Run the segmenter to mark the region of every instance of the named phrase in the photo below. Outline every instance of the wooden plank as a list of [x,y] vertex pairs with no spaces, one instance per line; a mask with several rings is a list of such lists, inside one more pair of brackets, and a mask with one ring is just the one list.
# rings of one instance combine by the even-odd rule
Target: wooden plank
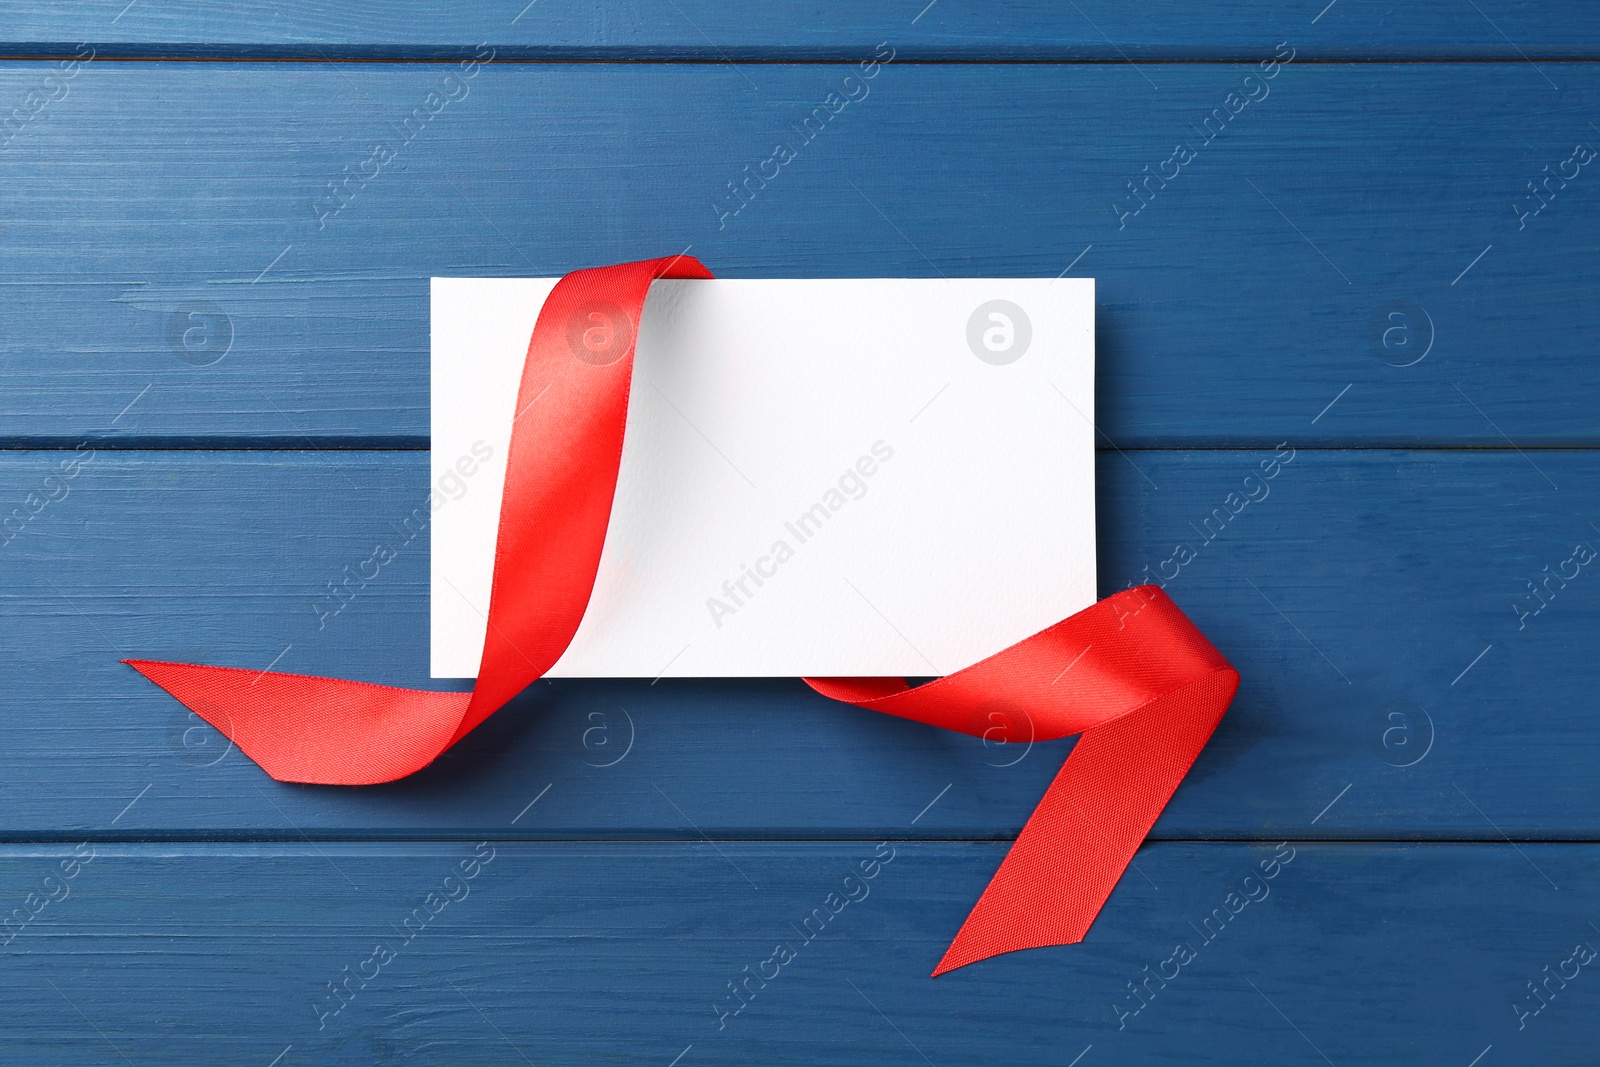
[[[51,881],[55,895],[8,943],[0,984],[9,1008],[3,1062],[212,1064],[521,1063],[781,1064],[992,1063],[1052,1065],[1110,1063],[1472,1063],[1548,1062],[1587,1063],[1600,996],[1591,901],[1600,887],[1600,849],[1575,845],[1165,844],[1144,847],[1083,944],[1002,956],[934,980],[925,977],[998,861],[1003,845],[943,843],[529,844],[94,845],[86,866],[65,846],[0,849],[0,902],[17,907]],[[64,858],[79,865],[70,881],[55,874]],[[755,974],[738,1001],[727,987]]]
[[89,3],[48,0],[8,14],[3,56],[66,54],[77,42],[90,41],[109,55],[158,57],[457,58],[484,42],[515,58],[753,60],[850,58],[862,45],[888,39],[917,59],[1057,59],[1090,60],[1248,58],[1284,39],[1304,38],[1316,56],[1375,58],[1499,58],[1594,57],[1600,50],[1600,29],[1582,1],[1483,0],[1477,10],[1444,0],[1420,0],[1401,6],[1362,0],[1276,4],[1260,0],[1231,5],[1225,13],[1167,0],[1133,6],[1100,0],[1061,5],[1042,0],[1012,0],[1001,9],[917,0],[901,3],[775,3],[739,10],[703,0],[646,0],[598,5],[559,0],[463,5],[431,0],[405,0],[356,11],[318,0],[287,0],[275,4],[105,0]]
[[[1576,142],[1600,147],[1600,67],[1545,66],[1560,94],[1530,64],[1288,65],[1187,166],[1134,215],[1126,183],[1159,166],[1255,67],[1163,65],[1157,91],[1130,66],[881,66],[865,98],[847,107],[734,216],[728,187],[848,76],[841,66],[494,65],[443,88],[455,66],[90,63],[0,149],[0,201],[5,215],[2,442],[72,445],[87,437],[132,443],[425,444],[427,429],[427,278],[431,275],[536,275],[689,249],[725,276],[1094,275],[1100,282],[1100,426],[1117,445],[1427,444],[1548,445],[1600,443],[1587,316],[1597,281],[1600,182],[1585,168],[1521,229],[1513,206],[1530,181],[1570,160]],[[0,64],[0,101],[27,99],[50,66]]]
[[[986,839],[1014,834],[1047,786],[1070,742],[1004,747],[824,701],[796,680],[541,682],[421,775],[387,787],[336,791],[274,784],[163,693],[116,661],[133,655],[427,686],[427,542],[410,520],[428,492],[423,453],[122,453],[100,450],[71,479],[55,480],[66,452],[0,454],[0,499],[9,511],[35,492],[57,496],[0,548],[10,720],[0,759],[0,832],[13,840],[78,832],[114,835],[464,836],[501,826],[538,798],[516,830],[534,836],[851,837],[890,833]],[[1244,674],[1239,698],[1156,829],[1157,837],[1593,838],[1600,834],[1599,739],[1590,712],[1596,667],[1585,651],[1600,622],[1600,585],[1572,555],[1577,542],[1600,547],[1600,455],[1592,451],[1296,451],[1284,462],[1271,451],[1158,451],[1100,455],[1100,591],[1175,573],[1166,588]],[[397,554],[341,608],[326,586],[358,571],[380,543]],[[896,622],[915,640],[915,619]]]

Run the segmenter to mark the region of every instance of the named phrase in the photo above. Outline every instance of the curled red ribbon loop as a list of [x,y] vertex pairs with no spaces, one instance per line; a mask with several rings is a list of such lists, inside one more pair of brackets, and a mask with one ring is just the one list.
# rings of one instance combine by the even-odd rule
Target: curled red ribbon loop
[[[712,274],[693,258],[681,256],[574,272],[559,280],[539,313],[524,366],[510,444],[483,656],[471,694],[412,690],[337,679],[143,660],[125,661],[217,728],[276,780],[356,786],[395,780],[425,766],[556,664],[575,634],[593,589],[619,472],[638,322],[651,281],[657,278],[709,278]],[[997,729],[1045,739],[1083,734],[933,974],[1016,949],[1079,942],[1234,696],[1239,675],[1158,587],[1147,586],[1123,591],[962,671],[914,688],[897,679],[805,679],[820,694],[855,705],[970,734],[988,736]]]

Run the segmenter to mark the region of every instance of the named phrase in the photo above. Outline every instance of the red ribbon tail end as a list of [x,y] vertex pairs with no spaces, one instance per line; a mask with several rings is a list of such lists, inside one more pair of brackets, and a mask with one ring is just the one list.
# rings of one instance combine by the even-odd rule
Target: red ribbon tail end
[[409,690],[319,677],[168,662],[130,659],[122,661],[159,686],[235,743],[252,760],[277,781],[360,786],[390,781],[420,770],[452,743],[471,694]]
[[1183,687],[1160,696],[1131,713],[1084,732],[932,975],[936,976],[995,955],[1028,948],[1074,944],[1082,941],[1145,837],[1214,730],[1238,687],[1238,673],[1226,664]]

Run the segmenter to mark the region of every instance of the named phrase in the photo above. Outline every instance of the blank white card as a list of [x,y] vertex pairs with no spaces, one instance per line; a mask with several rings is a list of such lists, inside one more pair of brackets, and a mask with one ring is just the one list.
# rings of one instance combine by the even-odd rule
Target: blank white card
[[[654,282],[639,327],[628,427],[612,517],[591,603],[553,677],[939,676],[972,664],[1088,606],[1096,599],[1094,456],[1094,283],[1084,279],[715,280]],[[432,283],[432,419],[431,670],[434,677],[476,676],[484,640],[505,462],[523,359],[538,312],[555,279],[434,279]]]

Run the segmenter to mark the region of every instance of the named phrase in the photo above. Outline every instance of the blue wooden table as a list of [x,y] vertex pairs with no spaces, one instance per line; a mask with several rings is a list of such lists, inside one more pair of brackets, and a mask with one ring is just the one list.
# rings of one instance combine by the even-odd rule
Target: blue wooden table
[[[1594,359],[1600,240],[1600,18],[1582,0],[1249,1],[1208,10],[1172,0],[715,4],[700,0],[324,3],[41,0],[8,8],[0,32],[0,668],[6,711],[0,778],[0,1064],[261,1064],[1116,1064],[1595,1063],[1600,1004],[1600,667],[1600,366]],[[1099,280],[1100,592],[1158,579],[1244,674],[1238,699],[1083,944],[1002,956],[931,981],[927,975],[1072,743],[1006,748],[831,703],[794,681],[541,682],[417,777],[360,791],[278,784],[118,658],[139,655],[427,686],[427,539],[406,548],[338,615],[319,626],[318,597],[428,494],[428,277],[541,274],[685,249],[725,276],[1089,276]],[[732,200],[727,187],[874,56],[878,71],[753,198]],[[1269,492],[1219,528],[1205,521],[1264,457],[1289,455]],[[800,927],[865,859],[879,869],[817,933]]]

